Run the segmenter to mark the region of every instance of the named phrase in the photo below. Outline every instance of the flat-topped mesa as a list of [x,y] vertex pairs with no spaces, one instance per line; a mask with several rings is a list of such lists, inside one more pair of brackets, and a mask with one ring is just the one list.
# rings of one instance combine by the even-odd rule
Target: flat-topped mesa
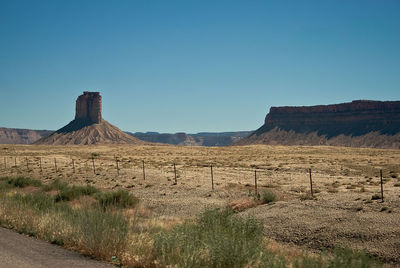
[[400,101],[383,101],[361,100],[355,100],[349,103],[334,104],[328,105],[304,106],[294,106],[272,107],[270,109],[270,113],[266,117],[265,124],[271,115],[278,114],[305,113],[303,114],[312,113],[329,113],[352,112],[371,112],[375,113],[380,112],[400,112]]
[[258,135],[276,127],[288,131],[292,130],[299,133],[307,133],[317,131],[320,136],[324,134],[330,137],[336,136],[342,134],[356,136],[364,135],[370,132],[378,131],[382,134],[388,134],[393,135],[400,131],[400,101],[379,101],[357,100],[349,103],[345,103],[329,105],[324,105],[296,107],[272,107],[266,117],[264,127],[256,131]]
[[290,106],[278,107],[271,107],[270,111],[265,118],[264,125],[258,129],[249,136],[239,141],[237,144],[258,144],[305,145],[330,145],[360,147],[391,148],[400,149],[400,101],[383,101],[357,100],[347,103],[326,105],[291,107]]
[[86,91],[76,99],[76,112],[75,119],[82,119],[86,121],[89,121],[96,124],[101,123],[102,119],[102,100],[101,96],[99,92],[90,92]]

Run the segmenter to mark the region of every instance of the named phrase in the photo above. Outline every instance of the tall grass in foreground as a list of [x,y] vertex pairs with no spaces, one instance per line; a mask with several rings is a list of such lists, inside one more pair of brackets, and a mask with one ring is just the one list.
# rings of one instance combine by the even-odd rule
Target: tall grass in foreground
[[[91,195],[98,192],[96,188],[89,186],[70,186],[64,182],[56,180],[50,184],[44,185],[28,178],[20,177],[0,180],[0,225],[15,229],[19,232],[35,236],[50,242],[66,246],[98,258],[109,260],[122,252],[126,245],[128,230],[130,226],[129,219],[123,215],[122,211],[113,209],[105,211],[99,203],[83,204],[81,208],[73,209],[67,201],[75,199],[83,195]],[[30,185],[36,186],[38,190],[30,194],[10,190],[14,187],[22,188]],[[44,191],[56,190],[58,192],[53,196]],[[125,198],[137,198],[126,191]]]
[[[89,188],[75,188],[59,181],[46,185],[37,184],[38,191],[31,193],[24,193],[11,189],[32,185],[37,182],[26,179],[13,180],[0,178],[0,225],[70,248],[103,260],[110,261],[129,267],[245,267],[317,267],[328,268],[351,267],[379,267],[380,264],[371,259],[365,252],[356,252],[346,248],[336,250],[330,255],[323,255],[316,257],[301,256],[289,261],[279,253],[268,251],[263,236],[261,223],[252,218],[242,218],[229,209],[207,209],[195,219],[178,224],[171,228],[158,228],[148,223],[145,228],[139,218],[127,216],[123,209],[136,206],[138,199],[128,192],[122,190],[114,192],[101,193]],[[95,194],[96,203],[85,204],[75,209],[64,199],[58,200],[44,191],[56,190],[60,192],[71,189],[83,194]]]
[[161,261],[165,265],[170,265],[180,267],[253,267],[257,266],[274,267],[286,267],[284,259],[266,251],[263,240],[262,231],[263,226],[252,218],[248,218],[244,219],[233,215],[233,211],[228,209],[220,211],[215,209],[204,211],[194,222],[187,222],[181,225],[175,227],[169,231],[162,231],[156,235],[154,244],[155,250]]
[[66,203],[58,203],[53,198],[40,192],[32,194],[24,194],[16,193],[8,196],[0,195],[0,225],[10,227],[21,233],[24,233],[38,237],[54,243],[78,249],[82,252],[98,258],[110,260],[112,256],[118,256],[118,254],[125,246],[129,222],[121,213],[115,212],[106,212],[99,207],[86,207],[78,209],[73,209]]
[[332,254],[323,254],[317,257],[301,256],[291,261],[287,261],[283,255],[266,250],[266,246],[262,233],[262,225],[252,218],[242,218],[235,214],[229,209],[220,211],[215,209],[203,212],[195,221],[189,222],[176,226],[172,230],[159,232],[156,236],[154,242],[154,249],[159,259],[164,266],[181,267],[268,267],[273,268],[277,267],[312,268],[352,268],[381,267],[380,263],[368,256],[366,252],[359,252],[346,248],[336,248]]

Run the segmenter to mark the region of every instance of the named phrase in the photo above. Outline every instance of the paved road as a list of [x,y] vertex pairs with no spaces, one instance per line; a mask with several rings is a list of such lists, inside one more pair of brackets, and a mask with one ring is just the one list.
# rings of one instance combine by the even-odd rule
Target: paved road
[[75,252],[70,251],[63,248],[34,238],[19,234],[11,230],[0,228],[0,268],[11,268],[28,268],[35,267],[39,268],[50,267],[64,268],[79,267],[91,268],[94,267],[107,268],[116,267],[111,265],[96,261],[81,255]]

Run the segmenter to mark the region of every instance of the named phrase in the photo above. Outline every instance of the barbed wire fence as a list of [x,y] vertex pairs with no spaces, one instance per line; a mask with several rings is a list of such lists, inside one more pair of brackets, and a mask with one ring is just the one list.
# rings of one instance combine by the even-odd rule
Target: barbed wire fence
[[[97,154],[93,154],[89,158],[71,157],[37,156],[3,156],[3,162],[0,166],[3,170],[3,176],[26,176],[37,175],[42,178],[52,179],[70,176],[81,176],[85,177],[105,175],[135,180],[150,181],[153,183],[169,182],[176,185],[178,182],[195,181],[200,185],[204,184],[209,186],[211,190],[214,190],[222,185],[228,185],[234,182],[229,178],[237,178],[236,182],[248,182],[243,185],[253,188],[256,196],[259,192],[259,187],[272,187],[277,180],[276,173],[277,168],[271,167],[258,167],[254,165],[250,165],[250,167],[236,166],[226,166],[215,164],[210,161],[209,164],[191,165],[187,163],[165,162],[163,164],[143,159],[134,159],[124,158],[116,155],[112,158],[100,158]],[[313,187],[317,183],[313,174],[315,171],[311,168],[300,168],[304,173],[304,177],[309,179],[309,192],[312,198],[314,195]],[[376,185],[380,185],[380,199],[384,201],[384,186],[383,170],[378,168],[380,181]],[[287,169],[291,180],[293,172],[299,172],[299,167],[293,170]],[[262,180],[263,184],[259,184]]]

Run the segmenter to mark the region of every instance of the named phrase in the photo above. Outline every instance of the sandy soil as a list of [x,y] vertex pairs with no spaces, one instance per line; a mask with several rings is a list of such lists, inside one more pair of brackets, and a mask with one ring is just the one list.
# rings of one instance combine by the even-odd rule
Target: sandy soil
[[[365,149],[319,146],[312,147],[290,146],[269,146],[263,145],[223,147],[219,148],[166,146],[52,146],[0,145],[0,175],[26,175],[39,178],[46,182],[57,178],[78,184],[90,184],[103,189],[123,188],[135,193],[152,212],[154,217],[170,217],[185,218],[194,216],[208,206],[225,206],[233,202],[251,202],[254,194],[254,170],[257,169],[258,191],[271,190],[277,194],[279,200],[271,205],[262,205],[239,212],[244,215],[251,214],[265,223],[265,235],[283,244],[295,245],[306,250],[319,250],[341,244],[345,244],[357,249],[365,248],[371,253],[380,257],[387,262],[400,264],[400,150]],[[380,193],[379,169],[383,170],[385,203],[378,200],[372,200],[372,196]],[[312,169],[313,185],[316,199],[309,201],[309,168]],[[211,164],[213,165],[215,190],[211,190]],[[177,185],[173,184],[175,180],[173,162],[177,166]],[[146,178],[143,178],[142,161],[144,159]],[[116,166],[116,157],[120,168],[118,176]],[[94,159],[96,173],[93,170],[92,155]],[[75,174],[71,166],[74,159]],[[42,172],[40,172],[40,158],[42,162]],[[55,157],[57,162],[57,172],[55,168]],[[7,167],[3,165],[6,157]],[[15,168],[15,157],[18,163]]]

